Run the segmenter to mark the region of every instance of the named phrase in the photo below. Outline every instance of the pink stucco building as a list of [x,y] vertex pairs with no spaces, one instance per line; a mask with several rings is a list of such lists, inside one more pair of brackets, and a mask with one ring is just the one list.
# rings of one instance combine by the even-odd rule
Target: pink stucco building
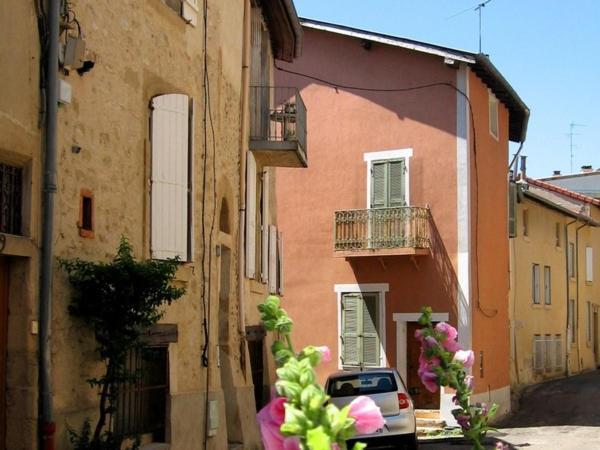
[[307,170],[277,169],[277,214],[285,242],[286,283],[283,303],[294,319],[296,344],[329,345],[334,360],[321,368],[320,377],[344,367],[396,366],[406,381],[418,408],[440,409],[442,417],[450,419],[451,393],[429,394],[416,377],[418,350],[413,335],[421,306],[431,305],[437,321],[448,321],[459,328],[459,340],[464,347],[475,349],[475,400],[496,401],[504,414],[510,407],[509,373],[507,187],[508,141],[523,142],[530,111],[486,56],[310,20],[304,20],[304,54],[292,64],[281,64],[276,74],[277,85],[299,86],[308,112],[308,141],[311,163]]

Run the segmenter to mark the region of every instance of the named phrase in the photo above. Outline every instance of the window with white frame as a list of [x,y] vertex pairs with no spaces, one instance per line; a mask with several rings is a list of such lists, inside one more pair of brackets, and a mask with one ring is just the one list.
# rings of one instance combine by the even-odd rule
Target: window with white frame
[[593,282],[593,248],[589,246],[586,246],[586,282],[590,282],[589,283]]
[[380,365],[380,347],[381,343],[380,336],[380,317],[378,293],[364,293],[356,292],[342,294],[341,301],[341,362],[344,367],[356,366],[375,367]]
[[409,167],[412,154],[412,149],[404,149],[364,153],[364,160],[367,164],[367,208],[382,208],[406,206],[410,204],[409,185],[409,176],[410,172]]
[[162,0],[167,6],[173,10],[178,14],[188,23],[194,26],[198,25],[197,24],[197,17],[199,9],[199,0]]
[[154,97],[151,102],[151,256],[155,259],[179,258],[184,261],[190,261],[192,257],[192,203],[193,195],[192,188],[193,100],[183,94],[166,94]]
[[532,300],[534,304],[540,304],[540,264],[532,264],[532,282],[531,286],[532,292]]
[[593,326],[592,322],[593,318],[592,304],[591,301],[587,301],[586,304],[586,341],[588,344],[591,343],[592,339],[592,332]]
[[562,347],[562,336],[559,334],[554,335],[550,334],[535,334],[533,340],[533,359],[532,364],[534,373],[538,373],[560,371],[564,366],[564,357]]
[[495,139],[499,139],[499,129],[498,106],[499,102],[495,95],[491,92],[489,92],[489,103],[488,101],[489,109],[489,129],[490,135],[492,135]]
[[551,303],[551,270],[550,266],[544,266],[544,304],[546,305],[550,305]]

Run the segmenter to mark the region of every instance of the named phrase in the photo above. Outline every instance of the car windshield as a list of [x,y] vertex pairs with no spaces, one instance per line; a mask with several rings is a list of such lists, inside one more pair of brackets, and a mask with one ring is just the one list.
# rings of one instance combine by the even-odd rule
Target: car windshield
[[340,397],[366,395],[376,394],[397,391],[397,385],[394,377],[392,373],[361,373],[346,376],[342,376],[331,379],[328,385],[328,393],[332,398]]

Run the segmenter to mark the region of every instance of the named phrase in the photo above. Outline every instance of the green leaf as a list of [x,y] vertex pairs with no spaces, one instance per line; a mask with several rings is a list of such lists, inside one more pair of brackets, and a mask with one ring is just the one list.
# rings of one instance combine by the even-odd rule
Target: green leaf
[[308,430],[307,435],[307,443],[310,450],[331,450],[331,438],[325,431],[321,425],[319,427]]
[[368,446],[364,443],[360,442],[356,442],[354,445],[352,450],[363,450]]

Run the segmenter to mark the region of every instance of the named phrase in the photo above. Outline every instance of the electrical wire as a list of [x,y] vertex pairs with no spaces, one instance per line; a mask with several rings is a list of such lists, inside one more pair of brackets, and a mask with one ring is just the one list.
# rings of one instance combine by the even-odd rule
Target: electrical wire
[[475,262],[477,269],[475,273],[477,289],[477,306],[480,311],[485,317],[492,318],[498,314],[498,309],[493,309],[491,313],[486,312],[480,301],[479,264],[479,246],[477,242],[478,237],[479,219],[479,174],[477,158],[477,144],[473,108],[470,100],[467,94],[450,82],[438,82],[399,88],[380,88],[340,84],[316,76],[290,70],[281,67],[275,64],[275,68],[280,71],[294,75],[310,79],[330,86],[337,90],[344,89],[356,91],[371,92],[400,93],[433,88],[438,87],[446,87],[453,90],[465,99],[469,109],[470,122],[473,139],[473,160],[475,172],[475,190],[476,194],[475,207],[475,231],[474,229],[476,247],[474,252]]

